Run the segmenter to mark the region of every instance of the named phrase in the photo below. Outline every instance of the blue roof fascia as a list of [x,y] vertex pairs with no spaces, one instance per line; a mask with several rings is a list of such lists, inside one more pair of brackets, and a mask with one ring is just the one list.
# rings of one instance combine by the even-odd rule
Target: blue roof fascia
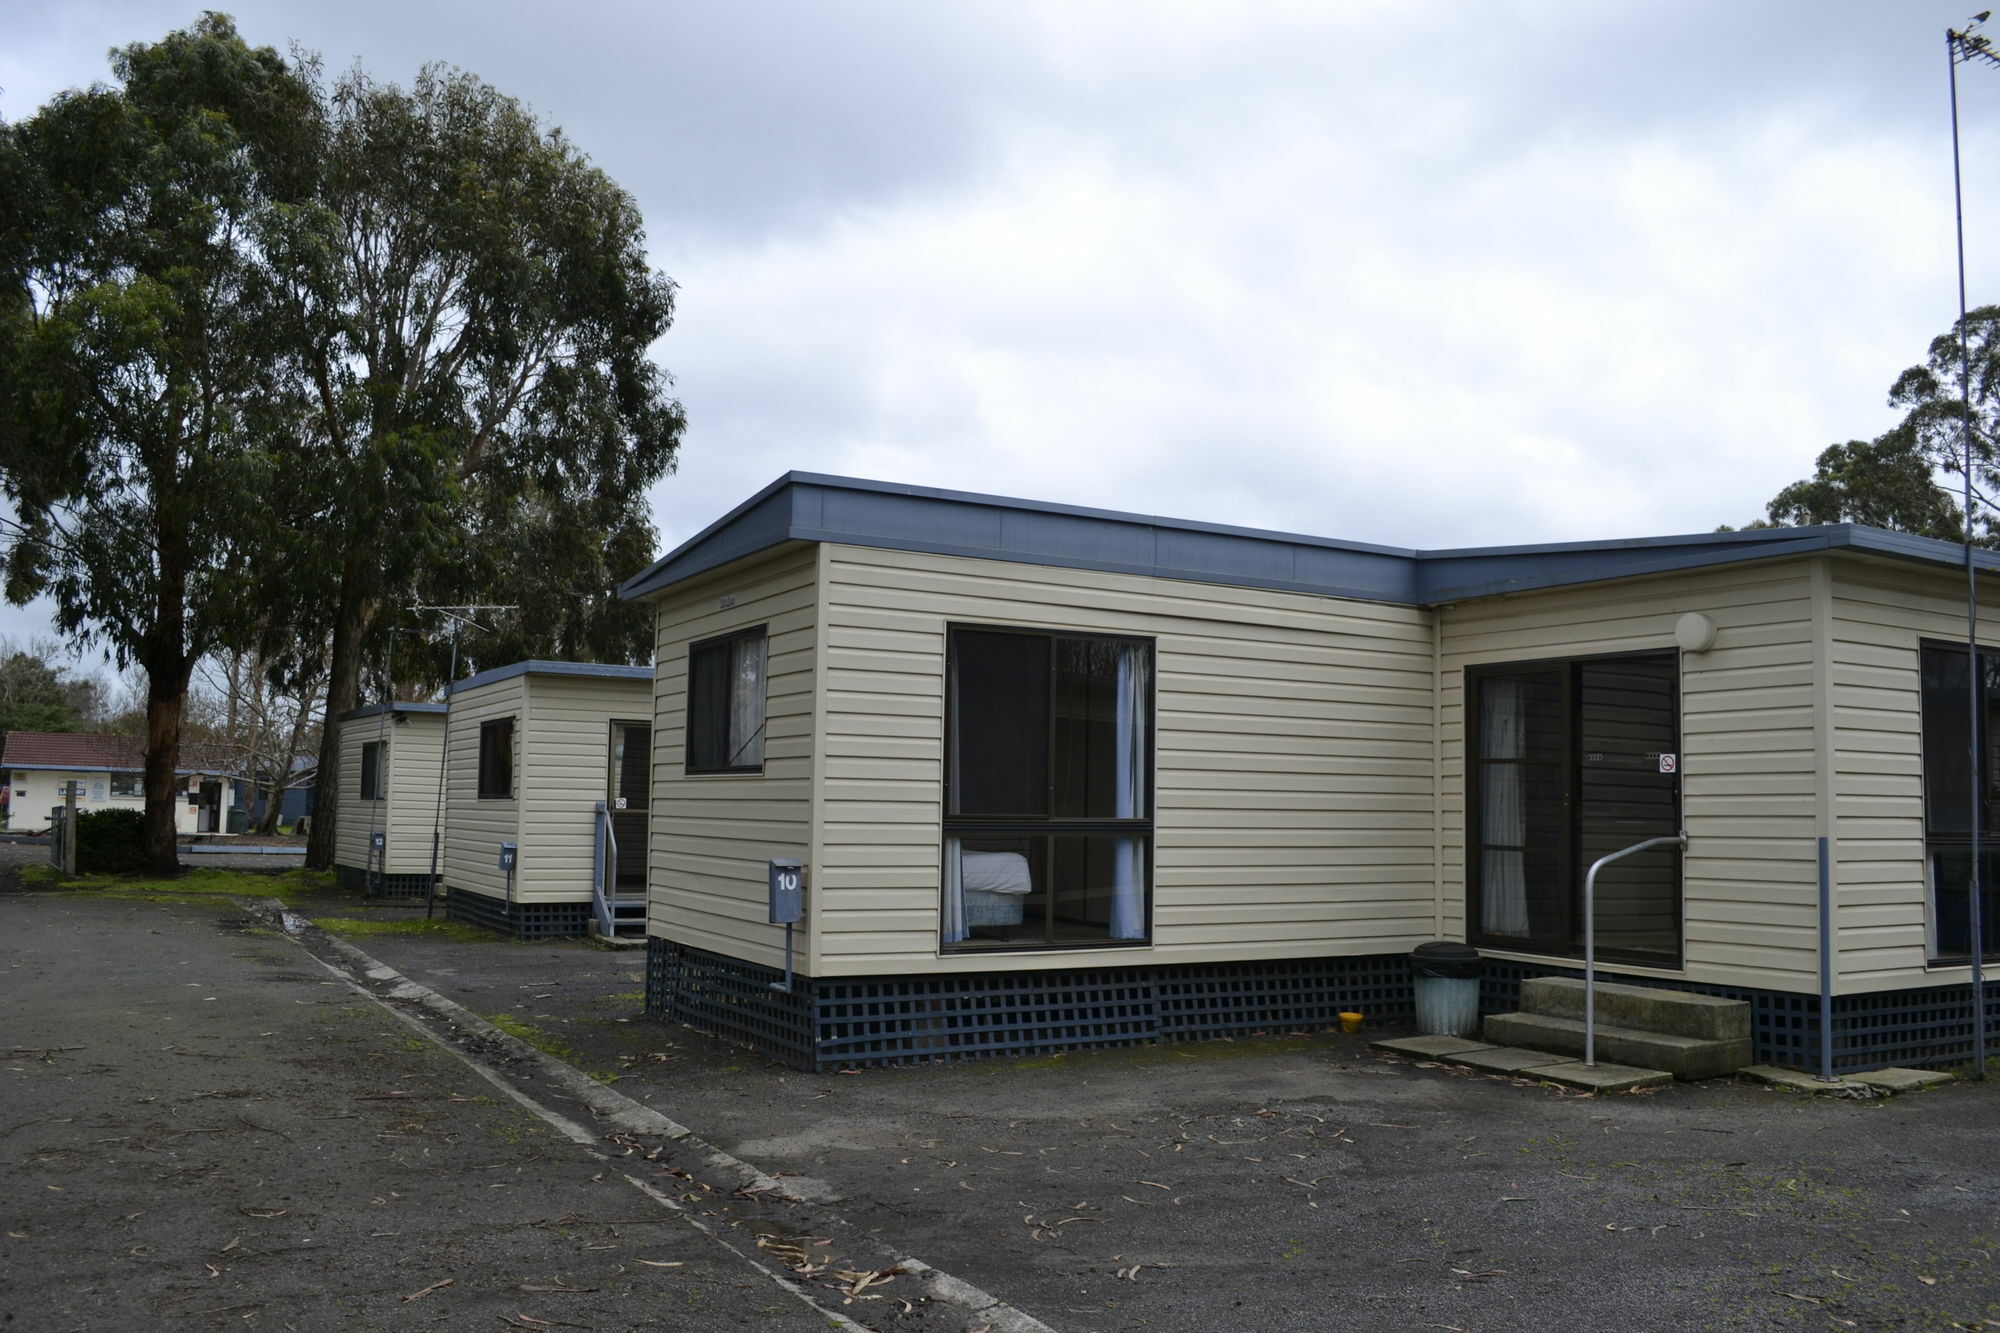
[[737,559],[791,541],[828,542],[1243,586],[1263,587],[1381,601],[1407,601],[1414,595],[1414,551],[1324,538],[955,491],[792,472],[766,488],[619,588],[625,599],[642,597]]
[[[1426,606],[1546,588],[1843,550],[1962,568],[1962,548],[1957,544],[1849,524],[1594,541],[1479,547],[1426,551],[794,471],[778,479],[619,588],[622,598],[639,598],[756,553],[791,542],[826,542]],[[2000,572],[2000,553],[1975,551],[1976,566]]]
[[654,667],[646,665],[603,664],[537,660],[528,660],[478,673],[454,683],[445,691],[449,695],[527,675],[543,675],[626,680],[652,680]]
[[441,714],[447,712],[447,705],[438,703],[399,702],[380,703],[358,707],[341,714],[337,720],[344,721],[380,715],[384,713]]
[[[106,766],[64,765],[39,763],[0,764],[0,769],[23,772],[78,773],[144,773],[143,766],[130,767]],[[176,776],[231,776],[230,771],[217,768],[177,768],[174,772]]]

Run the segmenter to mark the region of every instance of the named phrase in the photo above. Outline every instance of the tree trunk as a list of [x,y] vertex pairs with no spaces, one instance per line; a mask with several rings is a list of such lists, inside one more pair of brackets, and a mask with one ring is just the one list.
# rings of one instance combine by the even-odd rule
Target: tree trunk
[[180,872],[176,847],[176,819],[182,795],[177,780],[182,707],[187,687],[188,669],[160,668],[148,663],[147,674],[144,841],[148,869],[155,875],[174,876]]
[[360,704],[361,650],[372,608],[355,592],[343,590],[336,618],[330,655],[331,665],[315,786],[314,807],[308,839],[306,862],[308,868],[323,870],[333,867],[342,775],[338,718]]

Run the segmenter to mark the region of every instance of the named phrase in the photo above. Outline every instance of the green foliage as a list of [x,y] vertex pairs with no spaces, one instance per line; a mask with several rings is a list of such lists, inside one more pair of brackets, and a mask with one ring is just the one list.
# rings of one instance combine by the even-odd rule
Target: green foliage
[[80,813],[77,817],[77,870],[80,875],[133,874],[145,869],[147,862],[144,838],[144,817],[142,811],[128,808],[113,808]]
[[[1784,488],[1766,507],[1770,523],[1782,526],[1852,522],[1951,541],[1964,540],[1965,522],[1962,498],[1970,453],[1973,541],[1984,546],[2000,545],[1995,499],[2000,495],[2000,462],[1994,444],[2000,436],[2000,305],[1970,310],[1963,321],[1931,341],[1925,362],[1901,372],[1889,390],[1888,404],[1906,411],[1901,423],[1875,440],[1832,445],[1818,456],[1814,475]],[[1966,370],[1966,394],[1961,399],[1959,380],[1961,365]]]
[[0,645],[0,731],[73,732],[98,724],[104,713],[103,689],[95,679],[73,677],[65,669],[51,664],[48,652],[11,650]]

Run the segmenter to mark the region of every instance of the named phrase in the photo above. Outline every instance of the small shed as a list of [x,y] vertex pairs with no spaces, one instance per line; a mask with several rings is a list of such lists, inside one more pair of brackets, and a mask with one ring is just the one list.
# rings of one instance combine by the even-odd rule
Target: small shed
[[[794,472],[624,585],[658,613],[648,1007],[812,1068],[1141,1041],[1409,1013],[1408,950],[1434,937],[1467,940],[1485,956],[1484,1005],[1508,1010],[1528,977],[1578,974],[1585,870],[1605,853],[1685,830],[1687,844],[1622,861],[1601,881],[1596,948],[1604,975],[1750,1001],[1758,1060],[1840,1070],[1966,1060],[1979,996],[1972,992],[1967,892],[1976,805],[1986,890],[1982,954],[2000,959],[2000,745],[1970,738],[1963,557],[1959,547],[1851,525],[1467,550],[1422,551]],[[765,911],[771,861],[800,861],[808,887],[792,987],[781,991],[787,934]],[[2000,725],[2000,623],[1980,615],[1980,730]]]
[[[0,750],[1,781],[7,796],[5,824],[8,831],[38,833],[50,830],[53,811],[64,804],[63,787],[73,783],[79,788],[79,812],[121,808],[144,810],[144,745],[135,738],[114,735],[9,731]],[[176,802],[176,831],[183,834],[236,832],[228,824],[229,766],[200,746],[183,745],[175,780],[183,798]]]
[[433,874],[441,868],[441,846],[434,849],[434,840],[441,831],[443,811],[439,799],[447,705],[439,703],[393,702],[362,707],[343,714],[339,721],[342,797],[335,839],[335,869],[338,883],[344,888],[379,897],[416,897],[428,894]]
[[525,661],[475,675],[455,684],[449,693],[444,872],[448,916],[522,936],[638,933],[643,927],[652,727],[652,667],[549,661]]

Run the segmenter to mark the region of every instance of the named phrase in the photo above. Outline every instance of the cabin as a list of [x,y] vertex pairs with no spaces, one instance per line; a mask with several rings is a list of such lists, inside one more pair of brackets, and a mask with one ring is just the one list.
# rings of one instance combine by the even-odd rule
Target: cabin
[[474,675],[451,686],[446,717],[443,879],[447,916],[522,937],[638,933],[643,930],[652,720],[651,667],[527,660]]
[[403,898],[428,896],[439,868],[443,810],[439,798],[447,706],[441,703],[393,702],[359,707],[340,716],[341,813],[335,832],[335,874],[339,886],[372,897]]
[[[6,794],[5,827],[9,832],[46,833],[64,804],[64,788],[75,785],[79,813],[122,808],[144,811],[144,745],[135,738],[114,735],[9,731],[0,750],[0,788]],[[225,796],[231,790],[230,765],[201,746],[183,745],[175,782],[182,795],[175,805],[176,832],[186,835],[241,832],[239,810],[238,827],[231,827]]]
[[[1585,870],[1605,854],[1684,831],[1687,841],[1619,861],[1598,882],[1595,946],[1601,978],[1747,1001],[1759,1061],[1847,1071],[1968,1059],[1973,1011],[1968,889],[1974,831],[2000,841],[2000,748],[1968,745],[1975,674],[1982,730],[2000,702],[2000,625],[1981,612],[1976,667],[1966,641],[1966,579],[1960,547],[1851,525],[1512,547],[1424,551],[792,472],[623,585],[656,609],[647,1006],[652,1013],[719,1032],[809,1069],[1327,1025],[1344,1009],[1391,1021],[1410,1013],[1409,950],[1434,938],[1469,942],[1483,956],[1482,1007],[1507,1010],[1528,978],[1579,975]],[[772,921],[773,863],[796,862],[806,883],[803,916],[791,927]],[[2000,856],[1983,848],[1983,952],[2000,949]]]

